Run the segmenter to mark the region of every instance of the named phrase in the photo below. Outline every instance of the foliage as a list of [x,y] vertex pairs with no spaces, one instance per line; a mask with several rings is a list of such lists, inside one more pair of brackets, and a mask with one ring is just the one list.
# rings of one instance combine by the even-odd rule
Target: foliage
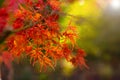
[[[8,61],[10,61],[10,62],[14,59],[20,59],[21,55],[26,56],[29,58],[30,58],[30,62],[33,66],[38,63],[40,67],[40,71],[45,70],[48,68],[46,67],[51,67],[53,70],[55,66],[57,61],[60,59],[64,58],[69,62],[76,66],[80,66],[80,68],[85,67],[87,68],[84,58],[86,56],[84,50],[80,49],[77,45],[76,43],[77,33],[76,27],[72,26],[71,24],[67,25],[67,26],[66,30],[62,31],[61,30],[62,27],[60,26],[58,22],[59,18],[60,17],[59,12],[63,10],[60,9],[61,2],[58,0],[33,0],[35,1],[29,0],[5,0],[4,4],[3,5],[4,7],[0,9],[0,33],[0,40],[2,40],[6,39],[5,43],[0,44],[3,46],[3,44],[5,48],[1,49],[2,54],[3,56],[3,60],[8,67],[9,67],[9,65]],[[9,31],[10,31],[11,35],[8,37],[9,36],[5,33]],[[77,54],[75,55],[71,53],[76,52]],[[4,20],[2,19],[3,17],[4,19]],[[7,57],[8,55],[9,57],[9,58]],[[7,40],[6,38],[7,35]]]

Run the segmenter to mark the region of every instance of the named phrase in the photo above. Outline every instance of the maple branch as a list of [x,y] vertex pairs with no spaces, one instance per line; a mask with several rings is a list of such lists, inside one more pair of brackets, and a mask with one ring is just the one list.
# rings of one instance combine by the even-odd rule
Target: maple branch
[[10,31],[6,31],[1,34],[0,35],[0,44],[4,42],[7,37],[13,32]]

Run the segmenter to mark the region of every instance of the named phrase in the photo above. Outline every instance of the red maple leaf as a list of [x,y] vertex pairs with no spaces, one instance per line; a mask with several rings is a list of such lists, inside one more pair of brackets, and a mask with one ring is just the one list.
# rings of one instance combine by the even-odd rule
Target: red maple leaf
[[7,22],[8,14],[6,8],[0,8],[0,34],[2,32],[5,27],[5,26]]
[[9,68],[11,68],[11,64],[13,60],[13,58],[11,54],[8,52],[6,51],[2,53],[2,59],[5,65]]

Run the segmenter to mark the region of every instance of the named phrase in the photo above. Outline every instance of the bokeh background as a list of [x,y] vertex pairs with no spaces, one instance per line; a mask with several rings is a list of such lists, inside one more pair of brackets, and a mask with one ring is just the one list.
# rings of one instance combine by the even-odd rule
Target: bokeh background
[[[77,40],[77,44],[86,51],[87,56],[86,57],[86,61],[89,67],[89,69],[82,69],[73,67],[71,64],[64,60],[64,59],[59,61],[55,68],[55,70],[48,69],[46,72],[39,72],[36,67],[36,69],[31,66],[27,60],[28,59],[24,59],[18,64],[13,62],[13,72],[14,80],[120,80],[120,0],[61,0],[62,3],[61,8],[62,6],[62,11],[60,14],[61,16],[59,21],[61,26],[63,30],[70,21],[72,22],[70,23],[78,27],[79,33],[79,39]],[[0,0],[0,6],[1,4],[3,0]]]

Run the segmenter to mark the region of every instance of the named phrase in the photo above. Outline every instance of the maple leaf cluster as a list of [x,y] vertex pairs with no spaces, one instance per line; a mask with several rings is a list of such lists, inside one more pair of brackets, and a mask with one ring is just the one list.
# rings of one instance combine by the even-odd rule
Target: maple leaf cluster
[[1,8],[0,11],[0,35],[3,31],[3,28],[4,30],[6,23],[7,25],[7,20],[8,14],[5,8]]
[[[10,7],[14,10],[13,17],[16,19],[12,20],[11,26],[12,24],[13,33],[8,37],[6,41],[8,49],[9,54],[11,54],[10,56],[11,60],[22,57],[21,56],[21,55],[28,56],[26,57],[30,58],[30,63],[34,66],[35,64],[39,64],[40,68],[40,72],[41,70],[45,70],[48,68],[46,67],[51,67],[53,70],[55,66],[57,61],[58,60],[64,58],[69,62],[71,62],[73,65],[83,67],[87,67],[84,57],[86,56],[84,50],[81,49],[77,47],[76,40],[77,36],[76,27],[69,25],[68,26],[65,31],[61,31],[61,26],[60,26],[58,21],[60,16],[59,13],[60,10],[61,12],[60,6],[61,2],[58,0],[19,0],[18,1],[15,5],[15,2],[13,2],[18,0],[12,0],[10,1],[9,8],[12,4],[12,7]],[[4,9],[1,9],[0,12],[5,12],[3,13],[4,14],[0,13],[0,23],[2,23],[0,26],[4,27],[6,23],[6,17],[8,15]],[[4,58],[6,54],[8,57],[8,53],[7,52],[3,52],[5,53]],[[5,19],[2,21],[1,17],[5,17]],[[71,53],[76,52],[76,55],[75,55]],[[2,33],[3,28],[0,28],[2,30],[0,30]],[[69,45],[71,44],[72,46]]]

